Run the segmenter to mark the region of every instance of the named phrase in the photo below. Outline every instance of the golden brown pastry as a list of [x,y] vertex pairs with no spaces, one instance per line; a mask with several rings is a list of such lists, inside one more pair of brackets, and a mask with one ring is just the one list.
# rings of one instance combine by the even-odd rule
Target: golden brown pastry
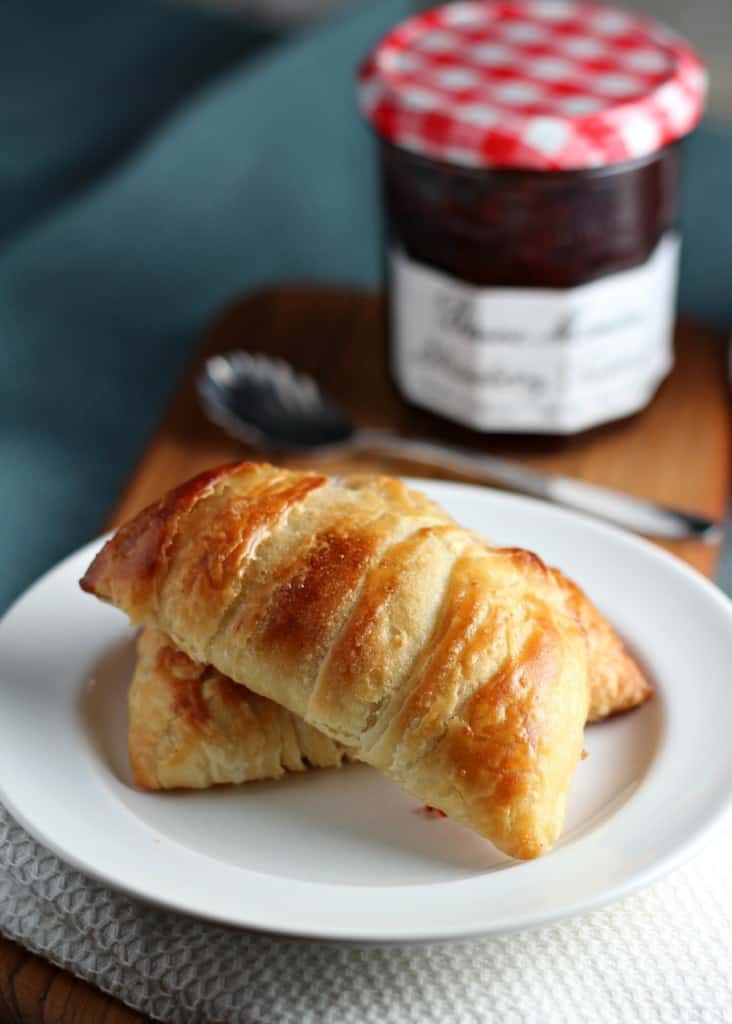
[[577,618],[587,633],[590,671],[590,707],[587,721],[595,722],[612,715],[635,708],[649,699],[653,694],[651,683],[628,652],[619,636],[581,589],[573,582],[556,569],[551,569],[554,577],[562,593],[565,606]]
[[[138,661],[129,694],[129,753],[135,784],[147,789],[204,788],[217,784],[277,778],[286,772],[339,765],[345,758],[345,749],[275,703],[230,680],[212,668],[195,663],[160,632],[146,628],[138,641]],[[635,706],[639,693],[650,695],[650,686],[624,650],[613,630],[580,590],[556,569],[548,569],[529,552],[514,549],[515,557],[525,559],[525,571],[537,573],[539,585],[557,585],[586,628],[589,644],[592,715],[598,700],[607,700],[603,714],[622,709],[623,699]]]
[[531,552],[521,549],[503,549],[520,562],[524,573],[531,578],[533,589],[551,602],[557,602],[577,618],[587,634],[589,662],[590,704],[587,721],[594,722],[623,711],[639,706],[652,696],[652,686],[628,652],[619,636],[581,589],[558,569],[546,566],[540,558]]
[[[139,636],[137,665],[129,694],[128,750],[136,784],[146,789],[205,788],[212,785],[277,778],[287,771],[300,771],[308,767],[327,767],[339,764],[345,757],[343,748],[278,705],[221,675],[215,669],[193,662],[163,634],[148,628]],[[639,703],[638,694],[650,695],[650,686],[623,648],[615,633],[578,587],[555,569],[549,569],[529,552],[513,548],[514,557],[524,560],[524,572],[536,574],[536,587],[559,588],[561,598],[578,616],[588,635],[591,691],[590,719],[598,715],[598,701],[602,715]]]
[[128,750],[135,784],[147,789],[204,788],[217,784],[280,778],[285,772],[340,765],[346,755],[343,748],[277,704],[228,679],[212,668],[200,665],[178,650],[164,634],[152,629],[143,630],[138,641],[138,659],[129,694]]
[[133,620],[161,628],[189,655],[283,706],[395,780],[416,797],[469,825],[511,856],[530,858],[547,851],[561,831],[567,794],[580,754],[589,701],[587,636],[575,615],[536,588],[520,554],[489,549],[399,482],[385,478],[332,480],[320,475],[243,462],[207,473],[174,490],[122,528],[96,557],[81,586],[125,610]]

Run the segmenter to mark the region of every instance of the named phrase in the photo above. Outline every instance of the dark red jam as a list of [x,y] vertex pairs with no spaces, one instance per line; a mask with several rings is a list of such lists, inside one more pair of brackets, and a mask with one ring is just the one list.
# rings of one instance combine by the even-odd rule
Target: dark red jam
[[676,142],[641,160],[586,170],[545,172],[508,169],[479,169],[450,165],[420,156],[381,140],[383,187],[390,236],[413,260],[475,285],[529,288],[569,288],[645,263],[663,236],[676,225],[680,148]]

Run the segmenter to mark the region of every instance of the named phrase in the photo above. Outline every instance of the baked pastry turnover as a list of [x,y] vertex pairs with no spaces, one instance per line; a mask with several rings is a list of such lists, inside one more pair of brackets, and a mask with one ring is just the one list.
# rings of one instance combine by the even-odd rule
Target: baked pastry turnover
[[208,472],[176,489],[121,528],[92,563],[81,586],[124,610],[133,619],[165,632],[187,656],[280,705],[359,759],[374,765],[420,799],[472,827],[513,857],[532,858],[548,849],[561,831],[567,794],[581,753],[583,727],[590,708],[590,664],[606,647],[616,653],[615,668],[603,667],[616,685],[592,705],[597,715],[616,708],[618,695],[627,700],[625,677],[643,680],[612,631],[575,586],[527,551],[493,548],[453,522],[440,508],[393,479],[360,476],[331,480],[316,473],[289,471],[262,464],[242,463]]
[[308,767],[338,767],[346,756],[343,748],[277,704],[224,677],[212,667],[200,665],[178,650],[164,634],[147,628],[139,636],[137,663],[128,698],[128,751],[134,782],[144,789],[205,788],[218,784],[279,778],[287,772],[304,771]]

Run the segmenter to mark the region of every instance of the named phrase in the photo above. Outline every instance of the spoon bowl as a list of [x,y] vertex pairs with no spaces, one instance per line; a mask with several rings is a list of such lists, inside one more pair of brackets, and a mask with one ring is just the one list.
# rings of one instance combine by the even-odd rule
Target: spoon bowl
[[324,393],[312,378],[296,371],[283,360],[238,351],[225,355],[217,355],[207,361],[197,383],[198,396],[207,415],[233,437],[247,444],[266,447],[276,451],[293,451],[329,447],[349,441],[354,436],[354,428],[346,414],[334,399]]

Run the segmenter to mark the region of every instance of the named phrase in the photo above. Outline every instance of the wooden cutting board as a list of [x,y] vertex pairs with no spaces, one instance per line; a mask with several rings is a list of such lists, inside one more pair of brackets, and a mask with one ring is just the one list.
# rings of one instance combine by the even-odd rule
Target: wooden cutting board
[[[721,339],[706,329],[682,322],[677,329],[677,366],[650,407],[637,417],[561,442],[484,438],[403,404],[389,380],[387,369],[384,308],[381,299],[361,292],[291,287],[248,296],[232,304],[215,322],[106,525],[116,526],[175,484],[210,465],[250,456],[263,457],[228,440],[202,417],[192,384],[203,359],[211,353],[240,348],[281,356],[312,374],[351,411],[357,423],[446,440],[518,458],[536,467],[561,472],[681,506],[719,518],[725,515],[730,488],[730,404],[727,385],[726,353]],[[141,1024],[146,1018],[12,943],[0,939],[0,1024],[93,1024]],[[418,464],[362,457],[349,459],[310,460],[310,464],[331,471],[368,468],[398,474],[445,476]],[[685,542],[664,545],[706,574],[713,575],[719,552],[716,546]],[[290,464],[309,464],[307,459],[289,459]]]
[[[431,437],[520,459],[538,468],[560,472],[720,518],[725,515],[730,487],[730,411],[724,347],[714,332],[682,322],[677,331],[677,364],[650,407],[638,416],[570,439],[551,440],[484,437],[403,403],[389,377],[383,301],[369,293],[301,287],[263,292],[237,300],[216,320],[109,522],[118,525],[172,486],[208,466],[245,457],[268,457],[231,441],[205,419],[195,397],[193,381],[204,359],[210,354],[240,348],[281,356],[312,375],[341,401],[359,425],[388,427],[402,433]],[[277,459],[282,462],[340,472],[346,469],[373,469],[394,474],[449,477],[417,463],[356,455],[347,457]],[[711,576],[719,553],[716,546],[687,542],[664,545]]]

